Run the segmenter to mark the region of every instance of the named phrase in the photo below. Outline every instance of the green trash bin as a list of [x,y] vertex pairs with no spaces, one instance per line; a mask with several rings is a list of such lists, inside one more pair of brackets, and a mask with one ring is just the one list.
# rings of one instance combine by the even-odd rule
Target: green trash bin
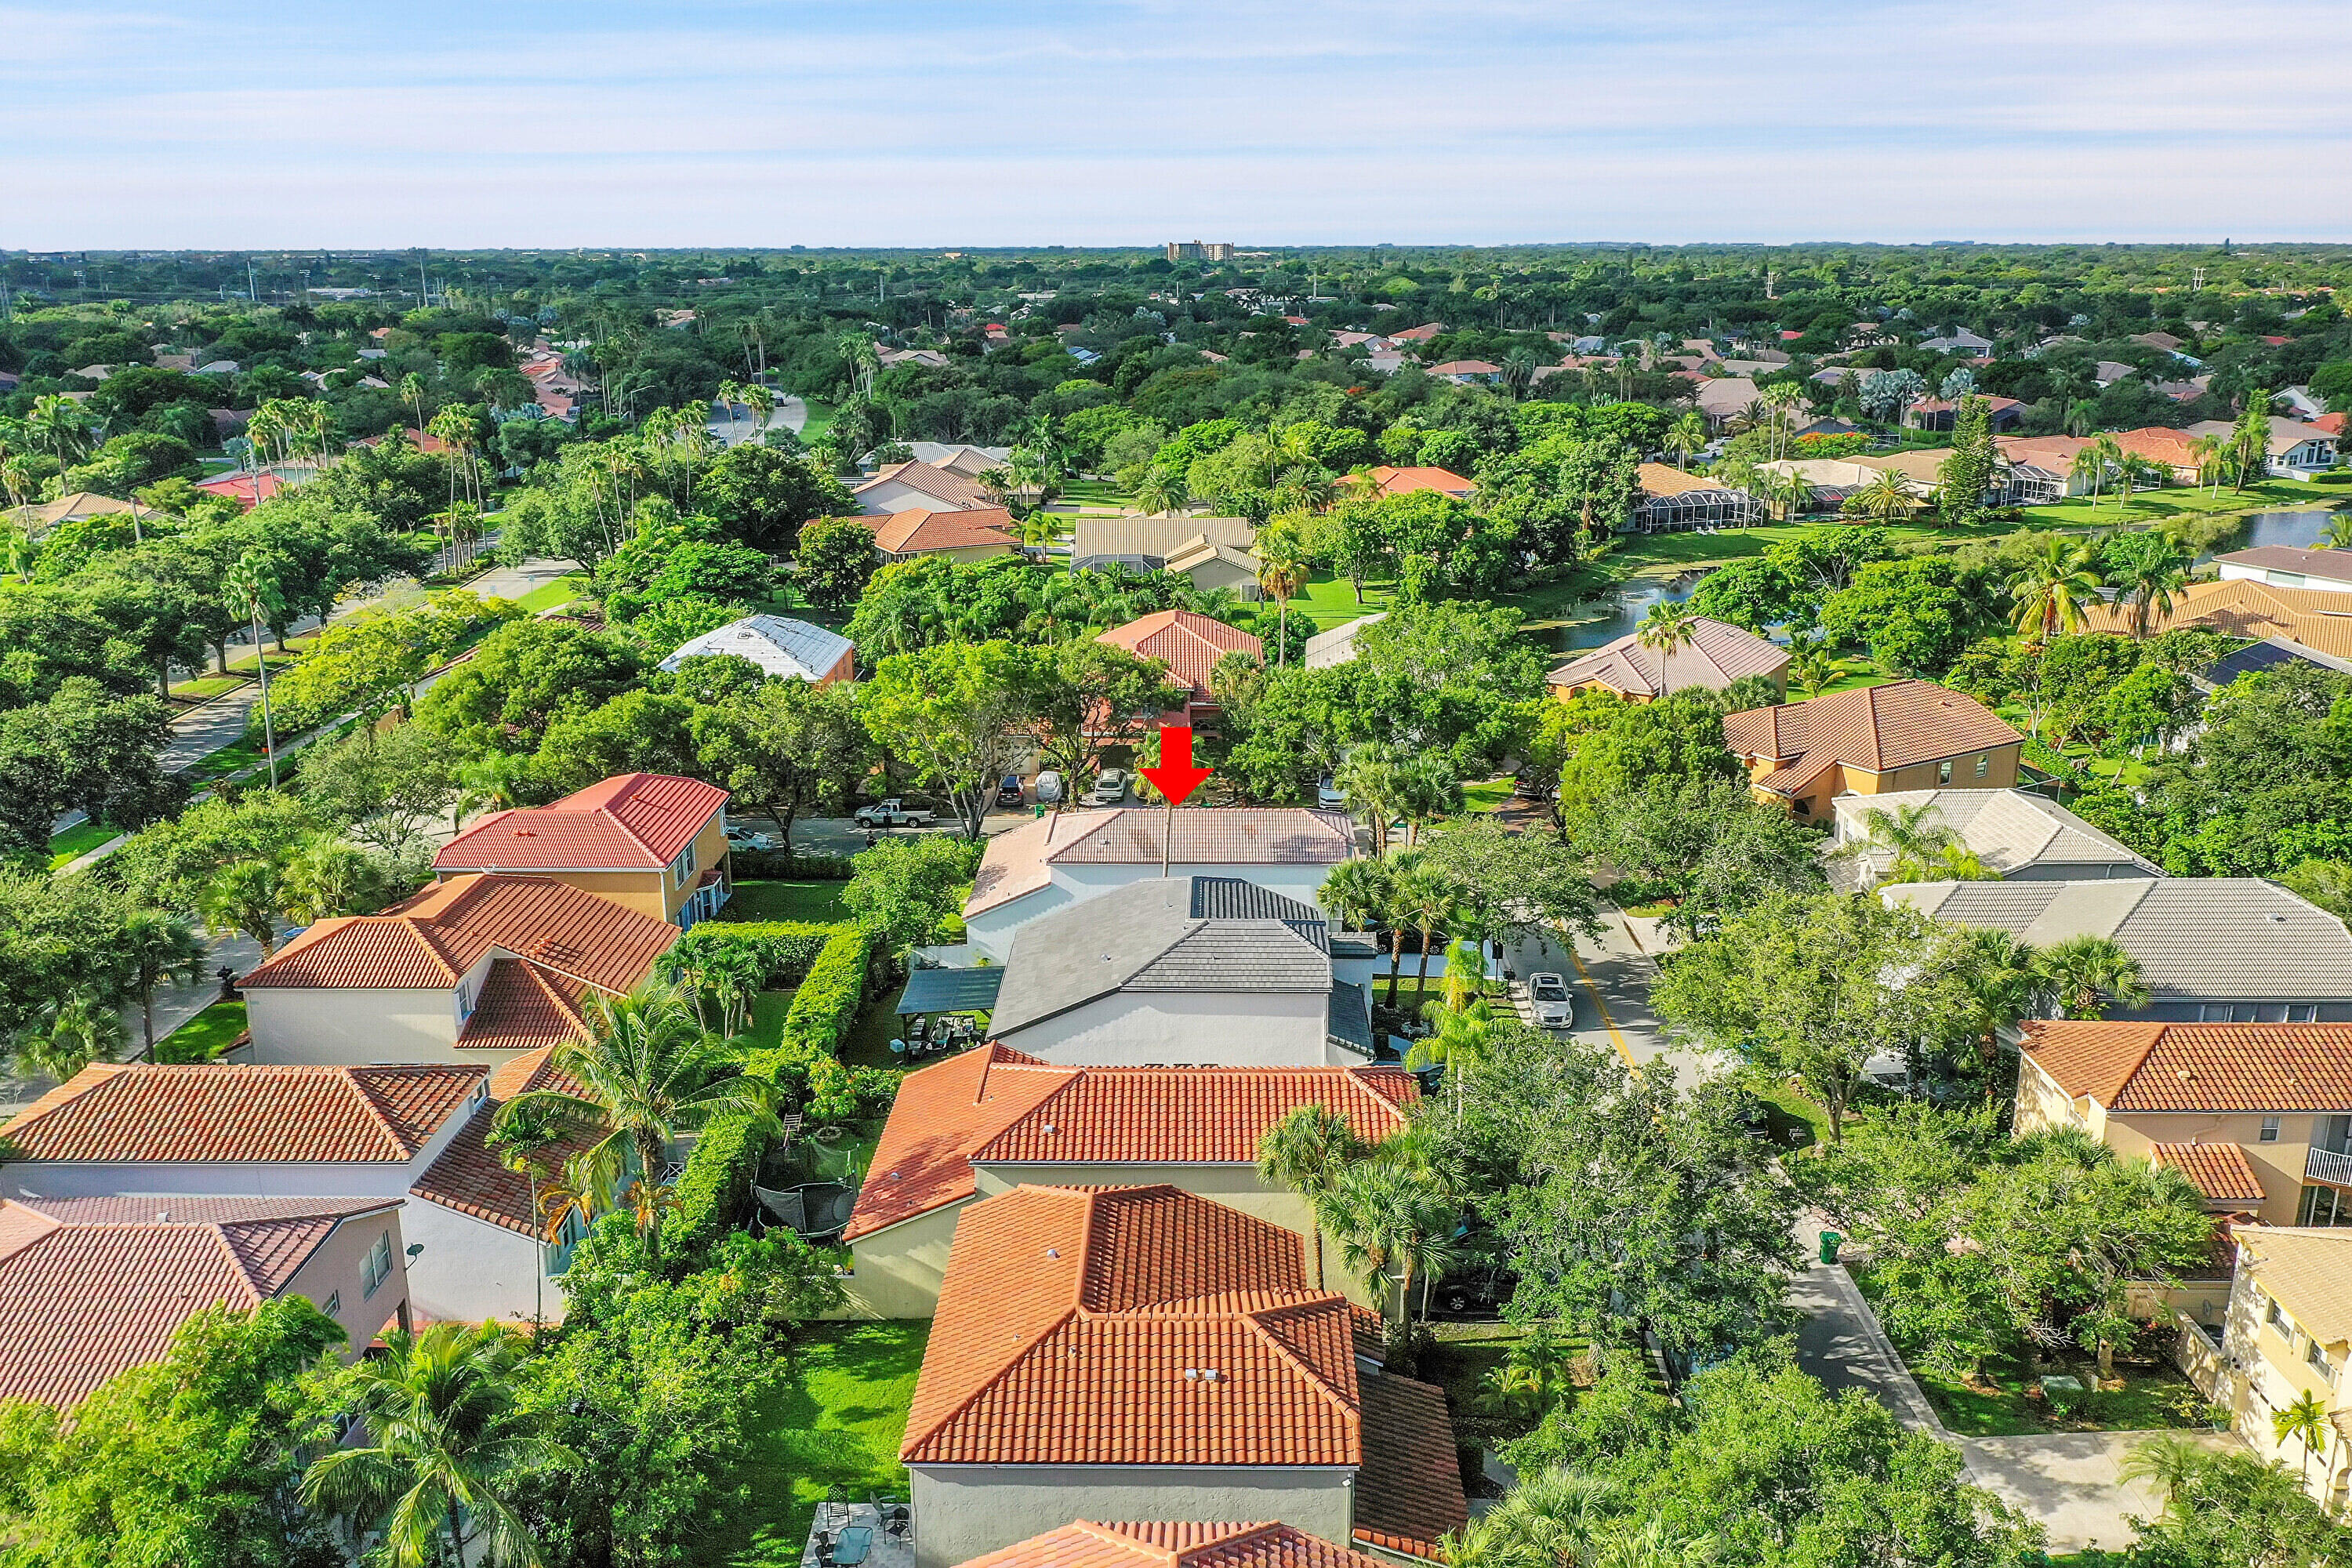
[[1820,1237],[1820,1259],[1823,1265],[1833,1265],[1838,1262],[1839,1251],[1843,1237],[1840,1233],[1831,1230],[1823,1230]]

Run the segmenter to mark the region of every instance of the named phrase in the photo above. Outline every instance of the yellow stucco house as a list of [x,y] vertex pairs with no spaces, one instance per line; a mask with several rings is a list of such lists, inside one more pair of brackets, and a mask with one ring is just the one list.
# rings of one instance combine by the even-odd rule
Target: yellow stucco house
[[553,879],[684,929],[722,908],[731,890],[724,814],[729,793],[699,780],[644,772],[613,776],[543,807],[505,811],[486,817],[446,846],[435,858],[440,878],[476,873],[521,873]]
[[1822,695],[1806,701],[1729,713],[1723,721],[1727,744],[1748,769],[1752,790],[1759,799],[1782,804],[1805,821],[1826,821],[1834,814],[1831,803],[1841,795],[1873,795],[1943,787],[2006,788],[2016,785],[2023,737],[1973,698],[1925,680],[1908,679]]

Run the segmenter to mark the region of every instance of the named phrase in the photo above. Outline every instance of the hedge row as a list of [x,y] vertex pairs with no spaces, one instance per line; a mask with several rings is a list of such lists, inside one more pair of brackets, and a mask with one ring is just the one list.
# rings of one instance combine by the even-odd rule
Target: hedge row
[[675,1258],[698,1258],[716,1246],[724,1235],[750,1216],[750,1186],[770,1145],[772,1136],[759,1119],[740,1115],[721,1117],[705,1129],[689,1155],[685,1169],[675,1186],[676,1212],[665,1228],[666,1247]]
[[866,994],[870,937],[862,926],[846,923],[835,927],[800,984],[786,1014],[782,1029],[783,1043],[802,1045],[832,1056],[853,1032]]
[[709,966],[717,956],[740,951],[752,953],[764,970],[764,987],[799,981],[810,973],[829,942],[843,928],[835,923],[803,921],[759,921],[724,922],[705,921],[681,935],[672,948],[667,961],[677,972],[690,972]]

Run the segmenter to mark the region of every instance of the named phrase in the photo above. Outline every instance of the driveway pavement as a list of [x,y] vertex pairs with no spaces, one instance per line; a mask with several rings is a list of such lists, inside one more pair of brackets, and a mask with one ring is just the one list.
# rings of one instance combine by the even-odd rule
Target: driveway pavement
[[[2079,1552],[2094,1546],[2118,1552],[2136,1539],[2136,1532],[2125,1520],[2126,1512],[2150,1518],[2160,1510],[2160,1500],[2141,1483],[2121,1481],[2118,1472],[2131,1447],[2153,1433],[2095,1432],[1959,1439],[1973,1480],[2044,1526],[2051,1552]],[[2244,1451],[2242,1440],[2229,1433],[2190,1432],[2164,1435],[2188,1437],[2218,1452]]]

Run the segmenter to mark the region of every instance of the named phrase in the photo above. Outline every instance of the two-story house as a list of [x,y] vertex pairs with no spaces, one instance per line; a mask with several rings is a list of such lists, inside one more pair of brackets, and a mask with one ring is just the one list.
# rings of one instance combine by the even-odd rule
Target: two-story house
[[610,777],[543,807],[503,811],[488,816],[449,842],[436,857],[435,871],[443,878],[477,873],[520,873],[549,878],[684,929],[722,908],[732,889],[724,813],[728,793],[699,780],[637,772]]
[[[1261,1181],[1255,1164],[1260,1140],[1282,1118],[1307,1105],[1330,1108],[1369,1145],[1402,1131],[1420,1089],[1414,1077],[1397,1067],[1163,1068],[1055,1066],[992,1043],[908,1075],[893,1104],[843,1238],[854,1254],[851,1302],[862,1316],[927,1317],[935,1310],[959,1214],[973,1201],[1030,1183],[1077,1186],[1171,1184],[1312,1237],[1313,1213],[1299,1194]],[[1315,1284],[1370,1304],[1370,1288],[1339,1265],[1336,1244],[1326,1238],[1315,1252],[1323,1266]]]
[[645,981],[680,932],[677,925],[546,877],[464,873],[450,877],[378,915],[327,919],[310,927],[243,978],[253,1060],[262,1064],[439,1062],[495,1067],[517,1055],[584,1034],[584,1009],[590,994],[624,995]]
[[1159,808],[1123,807],[1053,813],[989,839],[962,915],[972,955],[1000,964],[1009,956],[1013,931],[1032,919],[1161,873],[1163,853],[1171,876],[1202,875],[1242,879],[1312,905],[1330,868],[1357,854],[1355,828],[1344,813],[1292,808],[1197,808],[1168,814]]
[[1832,802],[1843,794],[1874,795],[1952,786],[2000,789],[2015,786],[2023,737],[1973,698],[1927,681],[1901,680],[1820,696],[1805,701],[1730,713],[1723,721],[1727,745],[1748,769],[1750,787],[1759,799],[1780,803],[1807,821],[1826,821],[1832,814]]
[[1163,722],[1197,726],[1218,711],[1212,689],[1213,668],[1225,656],[1237,653],[1263,659],[1263,645],[1257,637],[1196,612],[1166,609],[1098,634],[1096,640],[1165,666],[1171,685],[1190,689],[1184,712],[1165,716]]
[[945,1568],[1069,1523],[1073,1518],[1277,1521],[1322,1539],[1411,1558],[1434,1556],[1440,1538],[1468,1517],[1443,1390],[1384,1372],[1378,1320],[1340,1295],[1310,1286],[1304,1241],[1295,1231],[1164,1184],[1114,1188],[1021,1186],[962,1211],[899,1456],[910,1471],[918,1568]]
[[1832,883],[1846,890],[1874,889],[1892,874],[1895,850],[1871,837],[1873,810],[1891,815],[1923,806],[1922,826],[1950,834],[1958,847],[2003,880],[2088,880],[2162,877],[2161,868],[2058,804],[2020,789],[1950,788],[1840,796],[1832,802],[1834,829],[1822,855]]
[[[2352,1491],[2352,1396],[2346,1389],[2346,1368],[2352,1360],[2352,1228],[2255,1228],[2239,1231],[2239,1261],[2220,1354],[2204,1366],[2200,1387],[2233,1411],[2233,1426],[2258,1455],[2301,1477],[2306,1490],[2332,1512],[2340,1512]],[[2274,1418],[2309,1394],[2322,1412],[2316,1433],[2291,1431],[2282,1437]]]
[[2137,962],[2150,999],[2140,1007],[2114,1009],[2111,1017],[2186,1022],[2294,1023],[2352,1021],[2352,937],[2342,921],[2273,883],[2259,879],[2142,877],[2085,881],[1937,881],[1887,886],[1879,894],[1945,922],[2006,931],[2037,949],[2085,934],[2111,939]]

